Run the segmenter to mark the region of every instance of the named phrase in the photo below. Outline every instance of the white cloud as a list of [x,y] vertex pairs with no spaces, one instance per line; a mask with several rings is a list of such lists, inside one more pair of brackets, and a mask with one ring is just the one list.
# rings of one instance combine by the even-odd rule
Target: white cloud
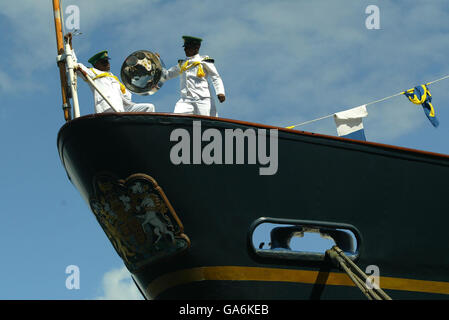
[[103,276],[102,285],[103,295],[95,299],[101,300],[144,300],[138,289],[134,283],[129,272],[124,265],[121,269],[114,269],[108,272]]

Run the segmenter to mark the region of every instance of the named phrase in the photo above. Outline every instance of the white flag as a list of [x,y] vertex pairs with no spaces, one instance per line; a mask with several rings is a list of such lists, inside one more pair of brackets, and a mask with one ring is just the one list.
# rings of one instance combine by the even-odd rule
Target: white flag
[[334,114],[334,119],[336,124],[338,136],[342,136],[348,138],[362,140],[366,140],[363,125],[362,118],[367,116],[368,114],[365,104],[361,106],[344,111],[340,112]]

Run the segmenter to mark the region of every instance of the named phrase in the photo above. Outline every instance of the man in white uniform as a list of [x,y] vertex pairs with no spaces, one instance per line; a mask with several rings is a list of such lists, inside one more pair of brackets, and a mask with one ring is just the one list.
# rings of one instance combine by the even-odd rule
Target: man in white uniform
[[[108,99],[119,112],[154,112],[155,108],[153,104],[148,103],[138,104],[131,101],[131,94],[115,75],[110,72],[110,65],[107,51],[101,51],[90,58],[88,62],[92,64],[94,68],[88,68],[81,63],[78,63],[77,73],[81,73],[80,69],[91,78],[99,89]],[[90,87],[94,95],[95,113],[111,112],[115,112],[98,92],[91,86]],[[72,46],[72,36],[70,32],[66,37],[69,42],[70,46]]]
[[214,64],[214,60],[206,56],[199,55],[199,51],[202,39],[188,36],[183,36],[184,42],[184,49],[187,59],[178,61],[178,65],[174,66],[167,70],[163,69],[162,81],[166,81],[175,77],[180,76],[180,98],[176,104],[174,111],[175,113],[192,114],[211,116],[218,116],[213,96],[207,78],[211,79],[214,89],[220,103],[225,102],[225,92],[222,80]]

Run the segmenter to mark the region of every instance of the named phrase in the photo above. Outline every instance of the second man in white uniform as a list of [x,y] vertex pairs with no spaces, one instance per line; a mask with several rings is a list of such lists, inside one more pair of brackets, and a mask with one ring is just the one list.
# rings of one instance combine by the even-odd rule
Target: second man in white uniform
[[221,103],[225,101],[225,91],[223,82],[214,64],[214,60],[206,56],[199,55],[199,51],[202,39],[188,36],[183,36],[184,42],[184,49],[187,59],[178,61],[178,64],[167,70],[163,70],[162,82],[176,77],[180,75],[180,98],[176,104],[174,111],[175,113],[192,114],[211,116],[218,116],[213,95],[207,79],[210,78],[218,99]]

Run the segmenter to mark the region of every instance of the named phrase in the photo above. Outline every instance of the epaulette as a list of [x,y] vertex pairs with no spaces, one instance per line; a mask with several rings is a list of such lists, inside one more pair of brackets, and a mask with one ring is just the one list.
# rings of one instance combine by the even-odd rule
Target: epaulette
[[201,61],[207,62],[214,63],[214,59],[208,58],[205,59]]
[[180,64],[184,62],[186,60],[181,59],[179,61],[178,59],[178,64]]

